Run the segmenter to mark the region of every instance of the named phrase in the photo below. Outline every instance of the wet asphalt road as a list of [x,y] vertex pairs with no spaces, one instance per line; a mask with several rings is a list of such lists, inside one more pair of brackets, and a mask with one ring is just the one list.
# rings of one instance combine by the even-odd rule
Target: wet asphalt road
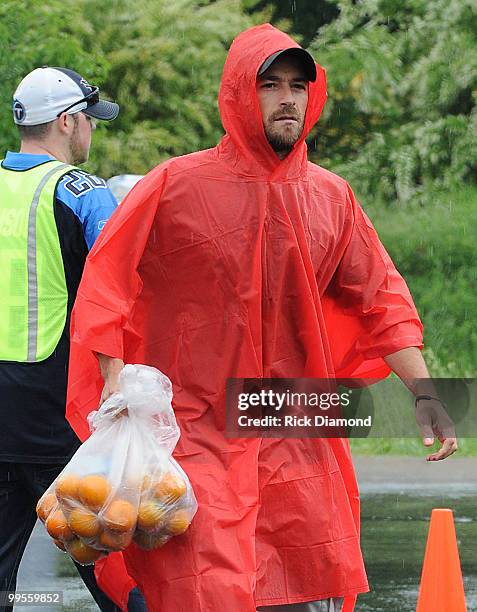
[[[423,458],[386,456],[372,457],[359,456],[354,458],[357,475],[362,495],[395,492],[417,495],[449,494],[449,506],[453,496],[473,494],[477,493],[477,457],[463,458],[453,457],[441,462],[429,463],[425,461],[423,452]],[[62,554],[52,544],[43,526],[37,523],[24,555],[20,568],[18,582],[18,591],[63,591],[64,607],[15,606],[15,612],[63,611],[94,612],[98,609],[79,577],[57,577],[58,559]]]

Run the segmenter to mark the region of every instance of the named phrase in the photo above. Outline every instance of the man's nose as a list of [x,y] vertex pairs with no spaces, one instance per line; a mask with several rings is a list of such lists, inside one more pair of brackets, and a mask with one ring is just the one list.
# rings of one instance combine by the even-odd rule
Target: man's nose
[[280,104],[284,106],[291,105],[295,106],[296,104],[291,87],[287,86],[283,86],[282,94],[280,100]]

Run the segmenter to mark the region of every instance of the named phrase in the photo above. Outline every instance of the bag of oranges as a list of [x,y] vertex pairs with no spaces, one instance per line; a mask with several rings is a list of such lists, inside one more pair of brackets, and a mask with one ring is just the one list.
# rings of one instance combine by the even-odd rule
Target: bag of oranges
[[87,418],[93,435],[83,443],[62,472],[38,502],[37,513],[57,546],[66,551],[80,564],[89,564],[112,551],[123,550],[133,541],[142,548],[148,550],[162,546],[171,538],[186,531],[197,509],[197,503],[190,483],[185,473],[171,455],[180,435],[171,404],[172,386],[168,378],[155,368],[139,365],[126,365],[120,375],[120,392],[112,396]]

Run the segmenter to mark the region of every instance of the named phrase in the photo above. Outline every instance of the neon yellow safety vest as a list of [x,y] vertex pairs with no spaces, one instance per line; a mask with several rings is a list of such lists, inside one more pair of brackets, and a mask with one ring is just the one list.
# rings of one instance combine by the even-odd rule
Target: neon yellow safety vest
[[54,199],[55,189],[60,177],[75,167],[53,160],[25,171],[14,171],[0,167],[0,360],[23,362],[39,362],[50,356],[56,347],[65,326],[68,295],[60,244],[54,214]]

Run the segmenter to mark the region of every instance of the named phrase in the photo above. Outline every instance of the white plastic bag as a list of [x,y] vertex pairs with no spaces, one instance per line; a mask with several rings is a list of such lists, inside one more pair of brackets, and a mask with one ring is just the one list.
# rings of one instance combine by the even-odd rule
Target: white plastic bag
[[58,477],[38,502],[37,512],[57,546],[66,551],[80,564],[89,564],[112,551],[123,550],[133,541],[139,546],[148,550],[161,546],[174,536],[186,531],[197,509],[197,502],[186,474],[171,456],[180,434],[171,404],[172,386],[168,378],[155,368],[141,365],[126,365],[120,375],[120,392],[113,395],[88,417],[92,435],[78,450]]

